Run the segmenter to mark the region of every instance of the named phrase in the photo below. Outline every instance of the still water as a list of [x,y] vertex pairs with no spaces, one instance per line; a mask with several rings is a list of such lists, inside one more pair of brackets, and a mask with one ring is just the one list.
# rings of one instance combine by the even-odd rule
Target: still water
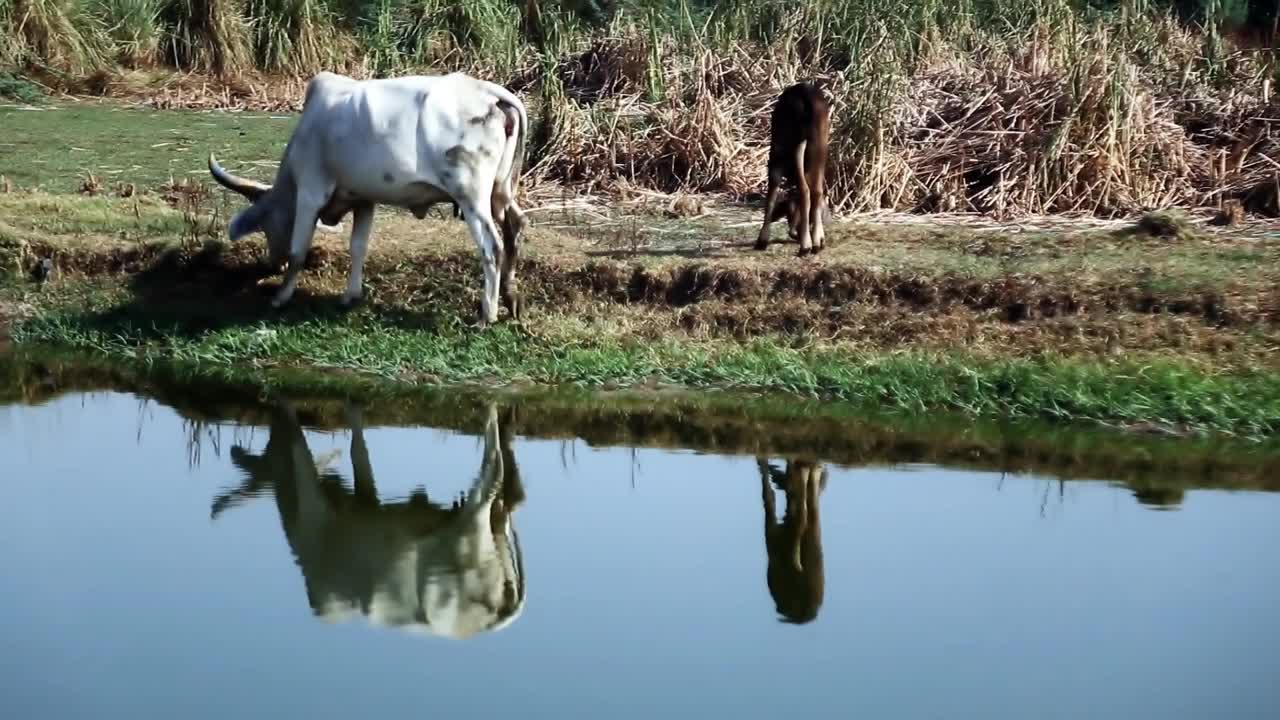
[[1190,488],[1171,504],[1145,504],[1126,486],[920,465],[844,466],[815,459],[724,456],[677,449],[630,449],[516,435],[498,410],[480,409],[477,433],[366,422],[360,408],[348,407],[337,431],[311,428],[284,403],[248,423],[193,424],[172,408],[124,392],[65,394],[42,404],[0,407],[0,715],[7,718],[458,717],[744,717],[1045,718],[1280,718],[1280,561],[1280,493]]

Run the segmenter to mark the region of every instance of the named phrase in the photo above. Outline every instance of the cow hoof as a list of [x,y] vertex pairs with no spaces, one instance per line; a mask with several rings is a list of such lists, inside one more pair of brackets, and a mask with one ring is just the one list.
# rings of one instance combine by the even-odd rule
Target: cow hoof
[[483,329],[496,323],[497,317],[489,318],[485,312],[482,303],[476,303],[476,310],[475,321],[472,326],[477,329]]
[[801,247],[798,252],[798,256],[803,258],[815,253],[817,252],[811,248]]
[[769,241],[765,239],[758,239],[754,246],[754,250],[760,251],[764,251],[768,249],[769,245]]
[[365,298],[363,291],[361,294],[354,294],[344,293],[340,300],[340,306],[345,309],[350,309],[362,304]]

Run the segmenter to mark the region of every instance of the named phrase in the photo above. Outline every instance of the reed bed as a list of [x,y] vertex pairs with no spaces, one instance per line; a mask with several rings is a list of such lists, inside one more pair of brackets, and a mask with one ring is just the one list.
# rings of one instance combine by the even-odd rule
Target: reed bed
[[464,70],[506,83],[527,98],[536,122],[529,181],[566,183],[583,192],[626,193],[630,188],[680,193],[712,192],[751,201],[763,191],[770,104],[783,87],[800,79],[817,79],[834,99],[830,192],[836,211],[980,212],[1001,218],[1064,212],[1114,217],[1171,207],[1240,206],[1246,213],[1280,216],[1280,102],[1277,98],[1276,4],[1251,0],[734,0],[728,3],[687,0],[0,0],[0,65],[70,92],[139,96],[160,107],[299,108],[302,80],[322,67],[363,77]]

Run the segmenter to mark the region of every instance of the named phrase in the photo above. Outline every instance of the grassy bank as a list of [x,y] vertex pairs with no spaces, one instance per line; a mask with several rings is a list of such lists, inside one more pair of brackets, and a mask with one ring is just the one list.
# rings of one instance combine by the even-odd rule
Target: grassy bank
[[[702,2],[698,0],[464,0],[295,0],[0,0],[0,65],[52,88],[87,94],[140,97],[157,106],[297,108],[303,94],[298,79],[324,67],[363,76],[463,69],[506,83],[529,100],[536,122],[529,181],[560,181],[580,192],[626,193],[637,188],[754,197],[761,191],[769,105],[783,86],[801,78],[822,78],[836,99],[830,179],[839,210],[979,211],[1002,217],[1070,210],[1111,216],[1176,206],[1217,207],[1229,204],[1260,215],[1280,214],[1276,159],[1280,154],[1276,53],[1263,48],[1274,37],[1275,3],[1235,0],[916,0],[831,0]],[[33,86],[0,77],[0,92],[26,98]]]
[[[267,308],[273,285],[258,241],[226,245],[214,210],[192,210],[187,199],[13,193],[0,196],[0,244],[9,273],[0,297],[13,342],[80,348],[102,357],[157,366],[173,364],[240,378],[266,369],[297,368],[330,373],[340,384],[358,376],[411,385],[446,382],[485,385],[563,384],[606,389],[687,387],[779,392],[920,418],[941,409],[978,417],[1089,421],[1162,432],[1206,430],[1263,438],[1280,428],[1280,299],[1275,242],[1224,233],[1155,237],[1123,229],[1043,232],[1033,240],[999,230],[838,222],[831,229],[832,249],[818,260],[799,264],[785,245],[765,255],[749,252],[734,214],[682,222],[639,208],[599,223],[550,213],[532,226],[519,274],[531,314],[523,325],[504,324],[481,333],[469,328],[478,296],[478,264],[461,223],[382,213],[367,266],[368,302],[349,312],[337,306],[347,267],[343,237],[320,236],[294,303],[279,313]],[[29,273],[48,259],[53,275],[38,281]]]
[[1280,425],[1280,375],[1269,373],[1211,373],[1176,362],[1096,361],[983,357],[960,351],[937,353],[907,351],[889,354],[852,351],[842,348],[790,348],[770,337],[747,343],[718,343],[680,338],[647,341],[598,336],[599,328],[586,323],[573,328],[570,318],[555,318],[561,325],[550,332],[505,329],[477,336],[457,327],[436,326],[428,330],[408,330],[379,318],[307,318],[280,325],[262,322],[192,334],[188,322],[173,322],[169,314],[131,313],[84,318],[79,304],[68,313],[56,307],[15,331],[18,342],[43,342],[93,350],[107,357],[153,363],[178,362],[188,366],[293,366],[358,372],[406,382],[535,383],[597,386],[680,386],[745,390],[768,390],[847,401],[870,408],[919,414],[942,408],[978,416],[1150,423],[1259,435],[1273,433]]
[[988,472],[1035,475],[1060,480],[1105,480],[1126,484],[1144,504],[1177,506],[1187,491],[1204,488],[1280,491],[1280,445],[1218,438],[1194,440],[1125,435],[1038,423],[993,423],[956,416],[909,418],[868,415],[843,404],[799,401],[792,397],[637,391],[597,392],[527,388],[441,388],[381,382],[371,378],[337,381],[333,376],[280,369],[248,372],[213,366],[165,363],[146,370],[81,355],[36,350],[0,357],[0,403],[45,403],[65,394],[102,391],[128,392],[174,409],[188,423],[188,452],[215,435],[217,425],[266,425],[272,403],[287,398],[307,427],[338,431],[345,427],[343,403],[358,403],[368,424],[429,426],[469,433],[482,433],[488,400],[499,403],[505,422],[516,435],[532,439],[582,441],[593,447],[644,447],[763,457],[806,457],[854,468],[925,463]]
[[325,373],[328,382],[456,382],[480,385],[566,384],[597,388],[674,386],[773,392],[920,418],[944,409],[975,417],[1086,421],[1166,433],[1208,430],[1254,438],[1272,435],[1280,425],[1280,251],[1276,224],[1255,218],[1236,226],[1213,226],[1205,214],[1153,214],[1139,223],[1072,216],[999,225],[960,215],[839,217],[829,228],[829,250],[802,262],[786,242],[763,254],[751,251],[759,210],[715,196],[633,194],[604,202],[536,186],[525,203],[531,220],[518,274],[531,313],[527,322],[478,333],[470,328],[480,276],[473,245],[459,221],[380,210],[367,265],[367,303],[349,312],[337,307],[347,268],[346,237],[320,234],[294,301],[283,313],[268,310],[267,296],[278,281],[264,266],[260,236],[226,245],[225,222],[242,201],[207,185],[206,150],[216,150],[236,172],[269,180],[293,119],[286,114],[165,111],[106,103],[50,102],[37,109],[0,108],[0,124],[15,131],[0,141],[0,170],[15,188],[0,192],[0,325],[13,342],[80,348],[103,357],[238,376],[289,368]]

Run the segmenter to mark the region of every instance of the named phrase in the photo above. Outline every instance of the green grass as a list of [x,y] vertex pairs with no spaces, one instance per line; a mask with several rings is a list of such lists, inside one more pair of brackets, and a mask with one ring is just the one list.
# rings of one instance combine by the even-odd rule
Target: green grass
[[133,183],[140,188],[153,189],[174,180],[208,180],[207,155],[211,151],[232,171],[269,182],[297,116],[275,116],[267,114],[153,110],[113,105],[56,103],[43,105],[39,111],[0,107],[0,171],[19,189],[37,189],[52,193],[76,193],[90,173],[110,189],[117,183]]
[[477,333],[446,315],[429,320],[430,329],[415,329],[382,321],[363,312],[315,317],[300,311],[271,322],[259,321],[200,330],[180,324],[166,325],[145,311],[121,315],[111,311],[121,299],[110,292],[87,291],[64,307],[48,307],[11,328],[14,341],[86,349],[112,359],[228,368],[291,366],[366,374],[394,381],[459,383],[522,382],[600,387],[666,384],[686,387],[781,392],[918,415],[944,409],[973,416],[1121,423],[1152,423],[1259,438],[1280,431],[1280,374],[1265,371],[1218,374],[1168,361],[1145,365],[1124,361],[976,357],[965,353],[853,352],[839,348],[791,348],[768,336],[742,343],[679,339],[653,341],[604,338],[590,332],[539,335],[508,324]]
[[0,72],[0,100],[9,100],[29,105],[34,105],[42,102],[45,98],[42,89],[30,81],[8,72]]
[[153,196],[126,199],[109,197],[83,197],[56,195],[36,195],[14,194],[0,200],[4,213],[0,223],[0,230],[15,237],[72,236],[95,234],[130,240],[175,237],[183,232],[185,225],[182,214]]
[[0,355],[0,403],[43,403],[63,394],[109,390],[132,393],[174,408],[196,433],[205,423],[261,424],[275,399],[288,398],[309,428],[344,428],[343,404],[351,400],[362,406],[364,420],[372,425],[431,426],[469,433],[482,431],[489,401],[503,409],[504,423],[514,433],[527,438],[584,440],[592,446],[673,448],[719,454],[818,458],[852,467],[926,463],[991,472],[1027,473],[1064,480],[1103,478],[1176,501],[1186,489],[1209,488],[1280,491],[1280,444],[1220,438],[1166,438],[1033,422],[991,422],[961,415],[891,416],[846,404],[769,394],[575,390],[566,388],[419,385],[387,382],[372,376],[299,370],[163,362],[145,367],[34,347],[20,353]]

